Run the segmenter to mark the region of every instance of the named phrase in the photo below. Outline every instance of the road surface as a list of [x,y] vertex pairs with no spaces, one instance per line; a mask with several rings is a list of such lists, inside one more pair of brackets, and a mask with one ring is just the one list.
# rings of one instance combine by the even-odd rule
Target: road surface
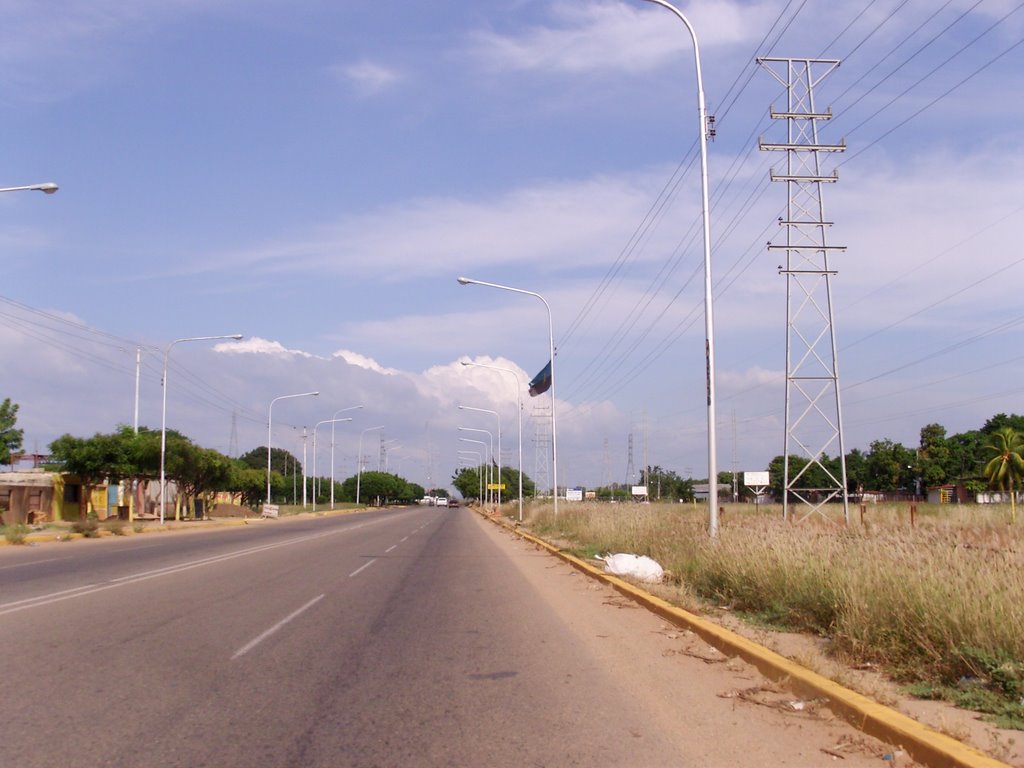
[[50,544],[33,548],[0,548],[0,642],[3,652],[0,766],[303,766],[701,766],[879,766],[884,748],[790,694],[773,689],[750,667],[718,657],[709,647],[466,509],[414,508],[346,516],[260,522],[237,528]]

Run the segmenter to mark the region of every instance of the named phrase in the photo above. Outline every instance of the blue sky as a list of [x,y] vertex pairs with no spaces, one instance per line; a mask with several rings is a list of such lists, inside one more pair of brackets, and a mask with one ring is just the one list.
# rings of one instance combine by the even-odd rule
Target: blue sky
[[[211,448],[244,451],[266,442],[266,407],[279,395],[318,389],[323,394],[274,406],[274,442],[302,455],[301,432],[346,406],[365,405],[338,433],[338,475],[352,474],[362,428],[386,426],[364,438],[364,450],[377,456],[379,435],[390,442],[389,468],[420,482],[443,483],[458,464],[458,425],[489,429],[495,421],[456,409],[460,403],[501,412],[503,462],[515,461],[517,394],[509,376],[459,364],[470,359],[516,369],[527,382],[548,360],[544,306],[528,297],[456,283],[458,274],[541,292],[552,306],[556,338],[560,481],[576,486],[626,480],[628,435],[634,434],[634,458],[700,477],[706,472],[699,178],[695,168],[696,98],[690,38],[669,12],[645,2],[374,3],[147,0],[129,4],[97,0],[87,3],[0,2],[1,186],[56,181],[61,192],[0,194],[0,394],[18,401],[28,450],[41,450],[63,432],[87,435],[133,421],[136,346],[143,346],[140,422],[159,428],[162,352],[173,339],[242,332],[240,345],[180,344],[171,353],[167,422]],[[767,111],[785,103],[777,82],[753,63],[755,55],[836,57],[843,61],[816,92],[835,115],[822,140],[847,139],[848,152],[829,161],[841,179],[824,190],[833,243],[844,245],[834,289],[847,449],[886,437],[916,446],[921,425],[938,421],[952,433],[978,427],[996,412],[1023,412],[1019,344],[1024,174],[1024,10],[1009,0],[860,0],[846,3],[721,0],[683,5],[700,38],[708,110],[718,118],[718,136],[710,147],[720,469],[758,470],[782,451],[786,284],[765,244],[786,201],[785,188],[766,179],[781,159],[756,150],[757,138],[782,139]],[[548,398],[525,399],[524,471],[537,475],[533,411]]]

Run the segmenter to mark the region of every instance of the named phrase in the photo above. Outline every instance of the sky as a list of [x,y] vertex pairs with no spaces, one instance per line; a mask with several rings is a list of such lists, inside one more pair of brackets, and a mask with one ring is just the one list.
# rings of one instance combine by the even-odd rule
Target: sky
[[[500,441],[501,464],[518,464],[521,395],[523,470],[549,487],[551,395],[528,396],[525,385],[549,360],[546,306],[532,296],[455,281],[461,275],[540,294],[552,311],[559,484],[584,487],[636,480],[645,463],[702,479],[708,467],[699,121],[693,46],[684,26],[666,9],[642,0],[528,0],[426,3],[248,0],[0,1],[0,187],[56,181],[56,195],[25,191],[0,195],[0,394],[16,402],[26,451],[43,453],[61,433],[87,436],[128,424],[161,427],[161,373],[167,359],[167,426],[233,456],[266,444],[271,401],[286,394],[321,393],[275,401],[270,441],[312,464],[315,425],[318,475],[330,474],[331,418],[353,418],[335,425],[335,475],[380,467],[427,486],[446,487],[457,468]],[[846,451],[885,437],[915,448],[922,425],[939,422],[951,434],[981,427],[992,414],[1023,412],[1020,288],[1024,270],[1024,10],[1016,0],[759,0],[680,3],[697,34],[708,113],[716,117],[716,137],[708,144],[718,470],[759,471],[783,451],[787,328],[786,287],[778,253],[767,250],[787,202],[787,185],[768,181],[784,157],[758,150],[758,139],[783,142],[786,127],[768,113],[787,104],[784,89],[755,59],[762,56],[838,59],[842,63],[815,86],[816,105],[833,110],[819,141],[847,144],[823,166],[839,180],[822,188],[830,243],[847,247],[833,257],[832,294]],[[234,333],[243,340],[171,342]]]

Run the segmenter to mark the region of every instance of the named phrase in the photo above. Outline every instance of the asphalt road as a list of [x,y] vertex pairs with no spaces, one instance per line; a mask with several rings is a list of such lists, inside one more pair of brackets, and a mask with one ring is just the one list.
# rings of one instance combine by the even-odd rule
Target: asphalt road
[[467,509],[411,508],[343,517],[263,522],[242,528],[0,549],[0,645],[2,649],[0,765],[6,766],[612,766],[711,766],[834,765],[824,749],[861,739],[842,765],[877,765],[879,749],[829,717],[792,719],[773,706],[754,705],[735,692],[759,684],[756,674],[740,665],[706,665],[693,641],[550,557],[499,531]]

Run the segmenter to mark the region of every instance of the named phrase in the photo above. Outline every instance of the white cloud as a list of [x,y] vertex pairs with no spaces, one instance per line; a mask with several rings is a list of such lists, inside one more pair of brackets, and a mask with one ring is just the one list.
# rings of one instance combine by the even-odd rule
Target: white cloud
[[371,358],[349,350],[338,350],[333,355],[333,357],[340,359],[351,365],[367,370],[386,375],[392,375],[400,373],[395,369],[383,367],[376,361]]
[[340,80],[350,85],[360,94],[366,96],[377,94],[393,87],[404,79],[403,75],[396,70],[365,59],[360,61],[348,64],[340,64],[331,68],[332,73]]
[[[599,71],[643,72],[651,70],[683,52],[692,51],[692,45],[683,25],[664,8],[642,8],[636,3],[601,1],[582,4],[575,2],[557,2],[552,5],[550,24],[532,27],[521,34],[504,34],[491,30],[480,30],[472,36],[472,54],[495,69],[550,71],[580,73]],[[768,12],[768,3],[743,4],[719,0],[702,4],[686,11],[687,17],[697,30],[699,45],[710,47],[739,43],[760,35]]]
[[308,353],[298,350],[287,349],[280,342],[268,340],[258,337],[252,337],[236,341],[220,343],[212,347],[215,351],[228,354],[258,354],[285,357],[297,356],[302,357],[314,357]]
[[595,254],[607,254],[609,242],[618,245],[626,242],[668,174],[663,168],[642,173],[617,176],[599,175],[584,179],[549,181],[523,186],[489,198],[471,200],[448,197],[410,199],[366,213],[345,215],[334,224],[322,226],[316,235],[207,257],[190,268],[198,272],[252,265],[266,272],[306,270],[322,276],[325,272],[398,281],[444,274],[464,266],[477,268],[505,264],[571,267],[593,263]]

